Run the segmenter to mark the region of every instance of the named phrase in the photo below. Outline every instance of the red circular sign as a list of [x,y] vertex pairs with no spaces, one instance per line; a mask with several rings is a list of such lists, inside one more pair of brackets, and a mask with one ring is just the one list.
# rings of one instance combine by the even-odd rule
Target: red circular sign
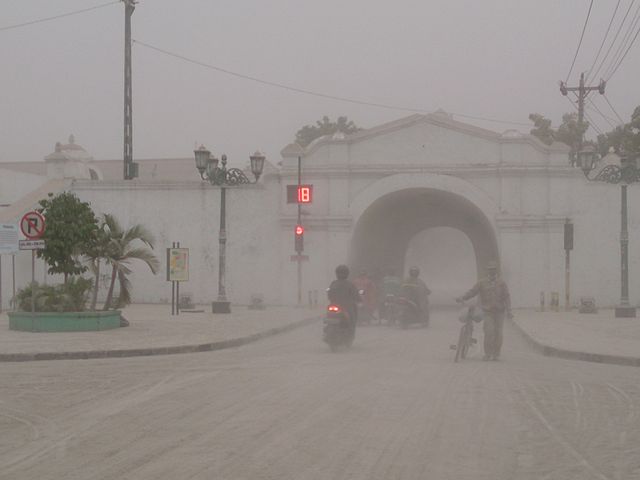
[[44,233],[45,229],[45,220],[43,216],[39,213],[35,211],[31,211],[26,213],[22,218],[20,224],[20,228],[25,237],[30,240],[36,240],[42,237]]

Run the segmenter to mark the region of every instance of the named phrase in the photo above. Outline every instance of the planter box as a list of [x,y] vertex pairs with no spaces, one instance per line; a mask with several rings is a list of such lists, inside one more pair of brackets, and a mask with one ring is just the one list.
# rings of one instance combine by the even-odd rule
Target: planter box
[[68,312],[8,312],[10,330],[26,331],[33,332],[64,332],[97,331],[118,328],[120,327],[120,318],[121,312],[118,310],[106,311]]

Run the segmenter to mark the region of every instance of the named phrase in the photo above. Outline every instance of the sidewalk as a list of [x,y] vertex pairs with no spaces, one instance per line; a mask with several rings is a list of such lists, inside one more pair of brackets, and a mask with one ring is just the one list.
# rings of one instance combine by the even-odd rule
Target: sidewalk
[[204,313],[193,313],[181,312],[179,316],[172,316],[170,305],[136,304],[123,309],[123,316],[131,323],[128,327],[96,332],[52,333],[36,333],[9,330],[7,312],[0,314],[0,361],[16,361],[135,356],[209,351],[241,345],[315,321],[322,311],[305,308],[281,307],[268,307],[264,310],[250,310],[245,307],[233,306],[233,313],[228,315],[210,314],[210,306],[198,306]]
[[531,346],[544,355],[578,360],[625,365],[640,366],[640,318],[615,318],[613,310],[603,309],[596,314],[580,314],[576,310],[569,312],[539,312],[531,310],[520,310],[515,312],[514,324]]

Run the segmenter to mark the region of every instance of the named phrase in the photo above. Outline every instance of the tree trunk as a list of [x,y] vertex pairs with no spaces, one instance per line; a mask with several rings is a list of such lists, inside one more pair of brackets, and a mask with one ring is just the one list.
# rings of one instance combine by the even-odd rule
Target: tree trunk
[[117,274],[117,268],[114,264],[112,272],[110,285],[109,289],[103,310],[109,310],[112,299],[115,282]]
[[96,269],[94,286],[91,306],[91,310],[95,312],[97,301],[98,292],[99,286],[100,264],[100,259],[96,259]]

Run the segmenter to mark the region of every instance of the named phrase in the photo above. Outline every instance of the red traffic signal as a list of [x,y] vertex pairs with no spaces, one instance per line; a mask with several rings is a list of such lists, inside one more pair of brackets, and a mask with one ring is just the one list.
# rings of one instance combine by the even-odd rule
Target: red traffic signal
[[295,251],[299,254],[303,253],[304,247],[304,228],[303,226],[299,224],[295,226],[294,234],[295,232],[295,241],[294,245]]

